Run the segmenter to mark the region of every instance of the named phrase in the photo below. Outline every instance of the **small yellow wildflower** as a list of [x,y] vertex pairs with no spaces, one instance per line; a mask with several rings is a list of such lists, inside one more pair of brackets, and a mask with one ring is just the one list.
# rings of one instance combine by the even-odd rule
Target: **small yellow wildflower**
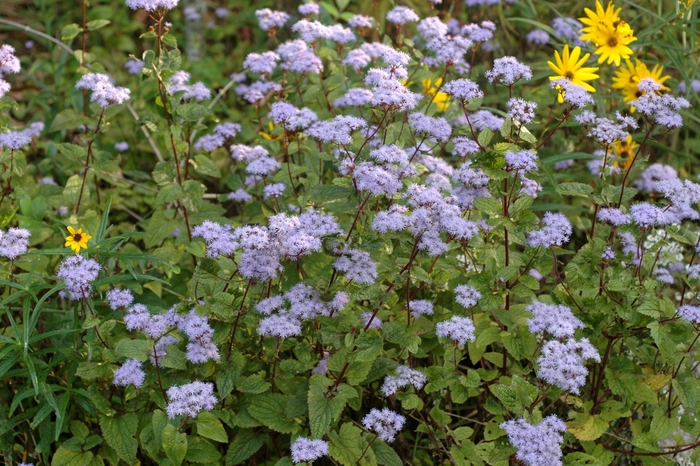
[[258,132],[258,134],[267,140],[281,140],[284,138],[284,134],[282,133],[275,135],[274,133],[273,135],[274,125],[272,121],[268,121],[268,126],[269,132],[262,131]]
[[[663,85],[666,80],[670,79],[670,75],[662,76],[664,68],[658,64],[650,71],[644,63],[635,59],[634,65],[630,60],[626,60],[624,66],[620,67],[615,73],[612,86],[614,88],[622,90],[624,101],[627,103],[637,100],[641,95],[638,89],[639,82],[644,78],[651,78],[656,82]],[[668,87],[662,86],[661,91],[669,91]]]
[[611,1],[605,10],[598,0],[596,0],[596,13],[589,9],[584,9],[588,17],[579,19],[587,26],[582,29],[583,34],[579,39],[593,42],[597,47],[595,54],[600,56],[597,63],[602,63],[606,60],[608,64],[615,63],[616,67],[620,65],[622,59],[628,59],[634,52],[627,46],[632,42],[637,40],[634,36],[633,31],[628,24],[619,18],[620,7],[616,10]]
[[[581,57],[581,51],[580,47],[575,47],[570,53],[568,45],[565,45],[561,55],[555,50],[555,63],[549,61],[548,65],[557,74],[549,77],[550,81],[554,81],[563,78],[568,79],[571,83],[582,87],[590,92],[596,92],[594,88],[586,82],[591,81],[599,77],[595,72],[600,68],[596,67],[582,67],[590,56],[590,52]],[[563,102],[563,98],[561,94],[559,96],[559,103]]]
[[65,246],[71,248],[75,253],[79,253],[81,248],[87,249],[87,242],[93,237],[83,232],[81,227],[77,231],[70,226],[67,227],[70,234],[66,239]]
[[437,78],[434,82],[429,78],[421,81],[424,89],[423,95],[433,97],[433,103],[436,105],[439,112],[443,112],[449,107],[450,103],[450,99],[448,95],[444,92],[439,91],[440,87],[442,83],[442,78]]
[[634,158],[635,152],[639,145],[633,140],[631,135],[628,135],[625,140],[621,141],[615,141],[613,149],[622,166],[623,170],[628,170],[630,167]]

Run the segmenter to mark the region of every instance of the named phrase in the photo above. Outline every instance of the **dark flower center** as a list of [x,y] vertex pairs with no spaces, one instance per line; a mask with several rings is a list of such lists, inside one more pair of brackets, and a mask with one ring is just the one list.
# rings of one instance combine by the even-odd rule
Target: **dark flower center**
[[574,76],[574,73],[571,71],[566,71],[564,76],[568,79],[571,80],[573,80]]
[[607,45],[611,47],[615,47],[618,45],[618,41],[616,37],[610,37],[608,40]]
[[73,240],[76,242],[80,242],[82,238],[82,235],[77,233],[73,235]]

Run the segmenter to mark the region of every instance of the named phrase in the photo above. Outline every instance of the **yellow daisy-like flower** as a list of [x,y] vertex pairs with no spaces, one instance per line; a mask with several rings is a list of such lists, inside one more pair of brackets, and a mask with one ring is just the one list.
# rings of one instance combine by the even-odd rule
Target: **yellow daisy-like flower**
[[77,231],[69,225],[67,228],[70,234],[66,239],[65,246],[71,248],[75,253],[79,253],[81,248],[86,249],[87,247],[87,242],[93,237],[82,231],[81,227]]
[[661,90],[668,92],[670,89],[662,84],[667,80],[670,79],[670,75],[663,76],[664,67],[658,64],[650,71],[644,63],[635,59],[634,65],[630,60],[626,60],[624,65],[617,70],[613,79],[612,87],[618,89],[622,89],[624,101],[627,103],[637,100],[641,95],[638,89],[639,82],[644,78],[651,78],[656,82],[662,85]]
[[[548,65],[557,75],[549,77],[550,81],[554,81],[564,78],[568,79],[571,83],[582,87],[590,92],[596,92],[594,88],[586,82],[591,81],[599,77],[595,72],[600,68],[596,67],[582,67],[590,56],[590,52],[581,57],[581,51],[580,47],[574,47],[570,53],[568,45],[565,45],[561,55],[555,49],[555,63],[548,61]],[[560,103],[564,100],[560,92],[559,99]]]
[[268,121],[268,126],[269,132],[262,131],[258,132],[258,134],[267,140],[281,140],[285,137],[283,133],[277,134],[278,135],[273,134],[274,129],[274,125],[272,121]]
[[579,39],[593,42],[597,47],[595,54],[600,56],[597,63],[605,62],[619,66],[622,59],[627,59],[634,53],[627,45],[637,40],[628,24],[619,18],[620,7],[616,10],[611,2],[605,10],[598,0],[596,1],[596,12],[586,9],[587,18],[579,18],[587,26],[582,29],[583,34]]
[[639,145],[633,140],[631,135],[628,135],[625,140],[621,141],[615,141],[613,149],[623,168],[625,170],[629,169],[634,158],[635,152]]
[[423,88],[424,88],[423,95],[433,97],[433,102],[437,107],[439,112],[443,112],[449,107],[450,103],[450,99],[449,95],[444,92],[439,91],[440,87],[442,83],[442,78],[437,78],[434,82],[429,78],[421,81]]

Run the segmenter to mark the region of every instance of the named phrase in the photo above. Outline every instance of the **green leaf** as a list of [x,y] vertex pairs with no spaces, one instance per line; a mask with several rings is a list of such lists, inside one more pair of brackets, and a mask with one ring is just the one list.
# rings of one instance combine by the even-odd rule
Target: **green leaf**
[[332,383],[327,378],[318,374],[311,376],[307,400],[308,400],[309,423],[311,431],[312,438],[320,438],[324,436],[330,428],[333,418],[333,414],[329,408],[330,400],[326,398],[326,388]]
[[487,128],[482,131],[479,134],[477,138],[478,143],[483,147],[487,147],[491,141],[491,140],[493,136],[493,131],[488,128]]
[[[66,185],[63,191],[63,196],[66,202],[72,205],[76,204],[80,195],[82,183],[82,176],[77,174],[72,176],[67,180]],[[89,195],[89,191],[86,185],[83,192],[83,197],[87,198]]]
[[59,131],[76,128],[81,125],[87,125],[91,123],[91,119],[80,113],[79,113],[72,109],[67,109],[58,113],[53,120],[49,129],[49,132]]
[[185,457],[187,461],[195,463],[204,463],[206,464],[218,462],[221,458],[221,454],[217,450],[215,446],[206,440],[198,437],[190,438],[187,444],[187,451]]
[[197,426],[197,433],[201,436],[222,443],[228,443],[228,437],[220,420],[213,414],[209,412],[203,412],[198,415],[196,420]]
[[171,424],[166,424],[162,434],[162,441],[163,449],[167,456],[173,463],[175,466],[179,466],[183,461],[186,455],[188,448],[188,442],[186,434],[181,433]]
[[61,34],[61,40],[67,42],[71,41],[73,39],[82,32],[82,28],[76,23],[72,23],[67,25],[62,29]]
[[674,411],[667,415],[665,407],[657,406],[654,410],[650,427],[649,428],[649,432],[656,441],[663,439],[671,435],[678,427],[678,415]]
[[186,121],[194,122],[210,114],[211,112],[208,107],[197,103],[186,103],[177,107],[176,112],[178,115]]
[[51,462],[51,466],[87,466],[93,461],[93,454],[90,452],[72,451],[60,446],[54,454]]
[[259,450],[262,446],[264,442],[263,437],[249,429],[242,429],[231,443],[226,456],[226,466],[235,466],[244,462]]
[[210,176],[216,178],[220,178],[221,174],[219,169],[211,160],[207,155],[202,154],[198,154],[194,156],[194,160],[190,160],[190,163],[194,165],[195,170],[199,173],[206,176]]
[[254,374],[242,380],[237,385],[237,390],[243,393],[259,394],[266,392],[271,386],[270,382],[265,381],[261,374]]
[[293,420],[286,419],[285,412],[286,398],[283,394],[270,393],[254,397],[252,402],[248,409],[250,415],[271,429],[281,433],[289,434],[298,431],[299,425]]
[[474,206],[479,210],[491,216],[501,216],[503,212],[503,207],[499,201],[490,197],[483,197],[477,199],[473,201]]
[[328,433],[330,444],[330,456],[344,466],[355,466],[362,454],[361,429],[350,423],[344,423],[340,428],[339,432],[332,431]]
[[93,20],[86,23],[86,26],[89,31],[93,31],[104,27],[111,23],[110,22],[109,20],[101,19],[95,19],[97,20]]
[[87,150],[85,147],[74,144],[68,143],[57,143],[55,145],[59,152],[64,155],[72,161],[79,161],[84,162],[86,158],[87,154]]
[[379,465],[390,466],[402,466],[403,463],[397,453],[388,445],[382,441],[379,440],[372,443],[371,447],[374,453],[376,458]]
[[133,340],[128,338],[120,341],[116,344],[115,351],[120,355],[129,358],[136,359],[142,362],[146,361],[149,356],[149,351],[148,342],[145,340]]
[[567,422],[567,431],[574,435],[579,441],[592,441],[601,437],[608,428],[608,422],[604,421],[599,415],[589,415],[586,419],[580,422]]
[[593,188],[589,185],[584,183],[574,182],[570,182],[568,183],[561,183],[556,186],[556,190],[558,194],[564,195],[582,197],[589,198],[593,192]]
[[103,436],[108,445],[115,450],[118,456],[128,464],[133,464],[136,460],[136,455],[138,443],[135,437],[138,426],[138,418],[136,414],[132,413],[117,417],[112,417],[100,416],[99,421],[103,434]]
[[376,329],[370,329],[360,334],[354,343],[357,348],[355,354],[353,352],[354,360],[360,362],[373,361],[381,353],[383,345],[383,340]]

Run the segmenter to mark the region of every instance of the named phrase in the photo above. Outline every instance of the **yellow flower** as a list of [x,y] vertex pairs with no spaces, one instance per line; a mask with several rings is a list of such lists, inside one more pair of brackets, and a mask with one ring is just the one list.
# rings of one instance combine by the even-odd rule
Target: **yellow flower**
[[81,228],[76,231],[75,229],[69,226],[67,228],[70,234],[66,239],[65,247],[69,246],[75,253],[79,253],[81,248],[87,249],[87,242],[93,237],[83,232]]
[[638,40],[633,36],[633,31],[628,24],[619,18],[620,7],[616,10],[611,1],[605,10],[598,0],[596,0],[596,12],[589,9],[584,9],[588,17],[579,19],[587,26],[582,29],[583,34],[579,39],[593,42],[597,47],[595,54],[600,56],[597,63],[606,62],[610,64],[614,63],[619,66],[622,59],[628,59],[634,52],[627,46],[632,42]]
[[[656,82],[663,85],[666,80],[670,79],[670,75],[662,76],[663,72],[663,66],[656,64],[651,72],[643,62],[635,59],[634,66],[630,60],[626,60],[624,66],[620,67],[615,73],[612,86],[614,88],[622,90],[624,101],[627,103],[637,100],[641,95],[638,89],[639,82],[644,78],[651,78]],[[661,91],[670,91],[668,87],[662,86]]]
[[635,152],[640,145],[634,142],[631,135],[628,135],[624,141],[614,141],[614,151],[617,157],[620,161],[624,170],[628,170],[634,158]]
[[[564,78],[568,79],[571,83],[582,87],[591,92],[596,92],[594,88],[586,82],[594,80],[599,77],[595,72],[600,68],[596,67],[582,67],[590,56],[590,52],[581,57],[581,51],[580,47],[575,47],[570,53],[568,45],[565,45],[561,55],[555,49],[555,63],[548,61],[548,66],[557,74],[548,78],[552,81]],[[559,98],[559,102],[564,101],[560,92]]]
[[433,102],[437,107],[439,112],[443,112],[449,107],[450,103],[450,99],[448,95],[444,92],[438,91],[442,83],[442,78],[438,78],[433,82],[429,78],[421,81],[424,89],[423,95],[427,96],[431,96],[433,98]]
[[285,137],[283,133],[276,135],[273,134],[274,126],[273,122],[268,120],[268,124],[269,132],[262,131],[258,132],[258,134],[267,140],[281,140]]

